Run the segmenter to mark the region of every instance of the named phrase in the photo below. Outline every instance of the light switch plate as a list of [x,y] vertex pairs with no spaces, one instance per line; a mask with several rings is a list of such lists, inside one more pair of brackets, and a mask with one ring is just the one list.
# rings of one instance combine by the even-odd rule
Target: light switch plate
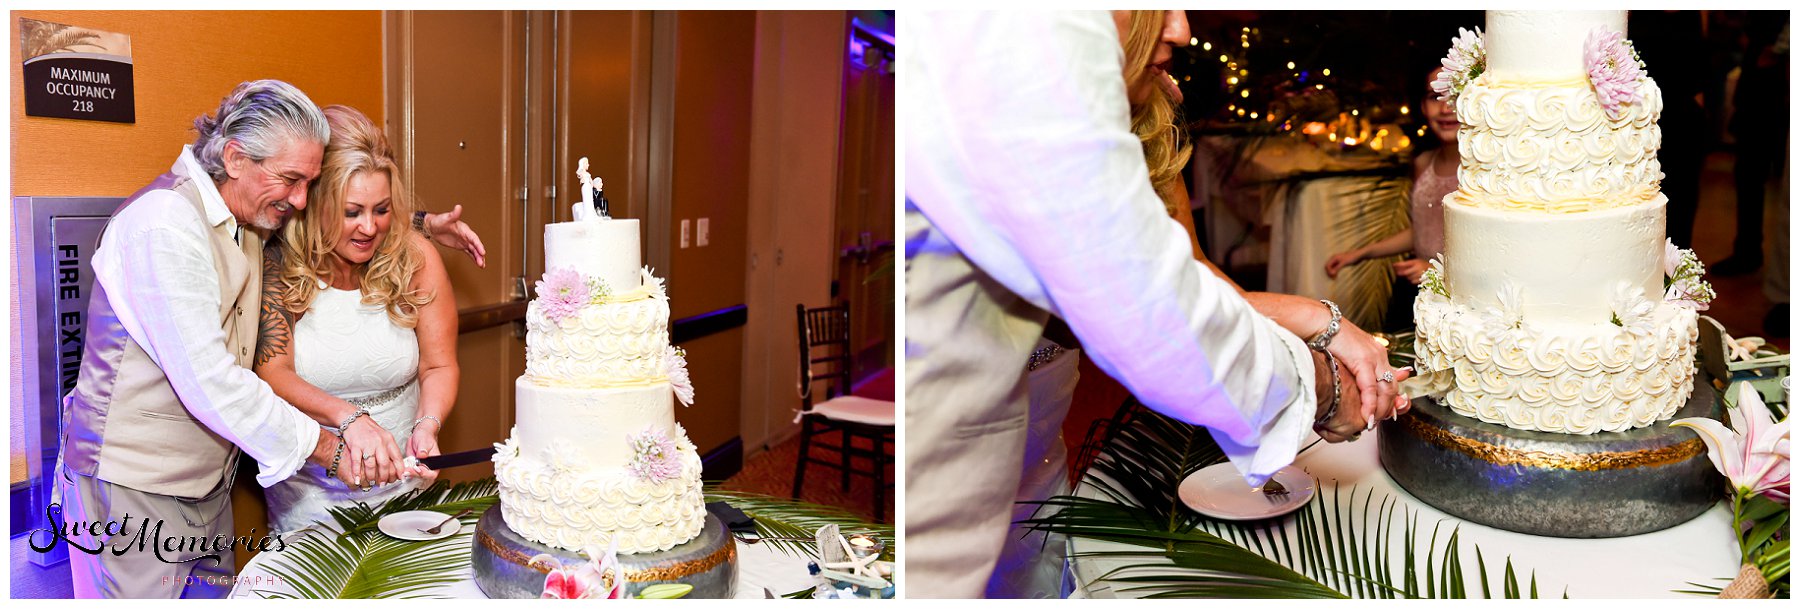
[[701,218],[697,220],[696,235],[696,247],[704,247],[708,245],[709,241],[709,218]]
[[690,220],[684,218],[680,223],[679,249],[684,249],[688,248],[690,244]]

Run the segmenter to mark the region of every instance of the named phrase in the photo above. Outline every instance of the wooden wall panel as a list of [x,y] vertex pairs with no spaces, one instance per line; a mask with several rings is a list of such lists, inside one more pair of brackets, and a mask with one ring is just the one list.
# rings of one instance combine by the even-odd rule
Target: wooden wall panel
[[[12,195],[40,196],[128,196],[170,167],[182,145],[193,142],[192,121],[212,111],[237,83],[273,77],[294,84],[321,106],[336,103],[356,106],[378,122],[383,118],[381,13],[375,11],[305,12],[281,11],[81,11],[19,10],[10,12],[11,60]],[[18,25],[19,16],[131,35],[137,123],[123,124],[25,116]]]
[[[685,11],[678,14],[675,60],[673,157],[670,226],[670,301],[673,317],[681,318],[745,303],[751,87],[754,74],[755,12]],[[743,331],[738,328],[686,344],[697,390],[704,393],[705,415],[680,417],[694,442],[703,451],[714,449],[739,434]],[[690,232],[690,248],[680,249],[680,222],[688,219],[692,231],[699,218],[710,219],[709,245],[697,247]]]

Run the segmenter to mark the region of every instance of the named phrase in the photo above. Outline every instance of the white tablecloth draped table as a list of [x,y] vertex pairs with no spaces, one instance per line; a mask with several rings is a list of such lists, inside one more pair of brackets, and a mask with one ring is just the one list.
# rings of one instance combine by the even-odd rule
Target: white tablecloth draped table
[[[762,599],[766,590],[777,596],[813,587],[815,580],[807,571],[807,559],[784,553],[768,544],[748,544],[738,541],[737,575],[734,598],[749,599]],[[265,551],[252,558],[240,573],[237,584],[231,590],[229,598],[262,598],[259,592],[291,592],[292,588],[277,580],[268,570],[269,563],[278,554]],[[472,566],[465,566],[452,584],[416,592],[413,596],[480,599],[487,598],[475,583]],[[307,529],[291,535],[317,534],[315,529]]]
[[[1460,526],[1461,554],[1469,594],[1480,595],[1474,548],[1478,545],[1489,569],[1489,580],[1498,596],[1504,561],[1510,556],[1523,588],[1535,571],[1540,597],[1560,598],[1565,592],[1573,599],[1618,598],[1697,598],[1674,591],[1691,588],[1687,582],[1721,586],[1738,571],[1738,548],[1732,532],[1729,506],[1723,501],[1691,521],[1662,531],[1630,537],[1603,539],[1562,539],[1515,533],[1457,519],[1421,502],[1396,485],[1377,462],[1378,430],[1365,433],[1357,442],[1337,444],[1320,443],[1300,456],[1296,463],[1329,488],[1335,483],[1346,493],[1354,486],[1359,495],[1373,488],[1376,507],[1384,496],[1392,496],[1419,515],[1418,550],[1422,553],[1430,540],[1432,526],[1442,520],[1445,524],[1439,547],[1452,526]],[[1127,590],[1134,585],[1098,581],[1109,571],[1130,564],[1145,564],[1142,559],[1130,561],[1081,557],[1086,552],[1144,549],[1135,546],[1077,538],[1069,540],[1070,572],[1074,579],[1074,597],[1119,598],[1138,596]],[[1352,505],[1353,521],[1362,521],[1363,503],[1359,500]],[[1082,497],[1103,498],[1083,484]],[[1402,554],[1398,539],[1392,541],[1393,555]],[[1291,536],[1298,527],[1288,526]]]

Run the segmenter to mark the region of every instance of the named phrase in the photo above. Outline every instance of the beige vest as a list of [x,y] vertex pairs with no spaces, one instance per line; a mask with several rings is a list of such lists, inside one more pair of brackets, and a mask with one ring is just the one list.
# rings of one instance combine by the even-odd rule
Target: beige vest
[[[143,492],[197,499],[227,487],[239,449],[195,419],[184,407],[161,369],[123,328],[103,287],[97,281],[90,296],[83,357],[76,385],[64,403],[63,461],[68,470]],[[252,230],[241,230],[241,244],[236,241],[227,222],[208,229],[211,255],[220,286],[220,309],[177,313],[216,316],[225,337],[225,347],[240,366],[251,367],[256,338],[261,286],[262,240]],[[201,219],[206,216],[198,185],[185,176],[165,174],[123,203],[122,210],[153,190],[172,190],[193,205]]]

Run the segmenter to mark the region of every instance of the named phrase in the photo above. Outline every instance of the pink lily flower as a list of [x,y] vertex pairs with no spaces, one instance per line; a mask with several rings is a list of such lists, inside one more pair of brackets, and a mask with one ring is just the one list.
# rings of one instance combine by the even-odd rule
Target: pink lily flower
[[1737,406],[1728,410],[1731,429],[1708,417],[1686,418],[1675,421],[1670,425],[1693,429],[1706,444],[1709,458],[1717,469],[1729,479],[1735,493],[1745,496],[1759,494],[1785,505],[1789,503],[1789,421],[1775,422],[1758,392],[1747,383],[1739,383]]
[[624,574],[617,560],[615,550],[602,551],[597,548],[591,548],[586,551],[591,558],[590,562],[572,567],[565,567],[551,555],[541,554],[533,558],[528,564],[535,564],[541,560],[554,565],[547,575],[540,599],[623,599],[625,591]]

